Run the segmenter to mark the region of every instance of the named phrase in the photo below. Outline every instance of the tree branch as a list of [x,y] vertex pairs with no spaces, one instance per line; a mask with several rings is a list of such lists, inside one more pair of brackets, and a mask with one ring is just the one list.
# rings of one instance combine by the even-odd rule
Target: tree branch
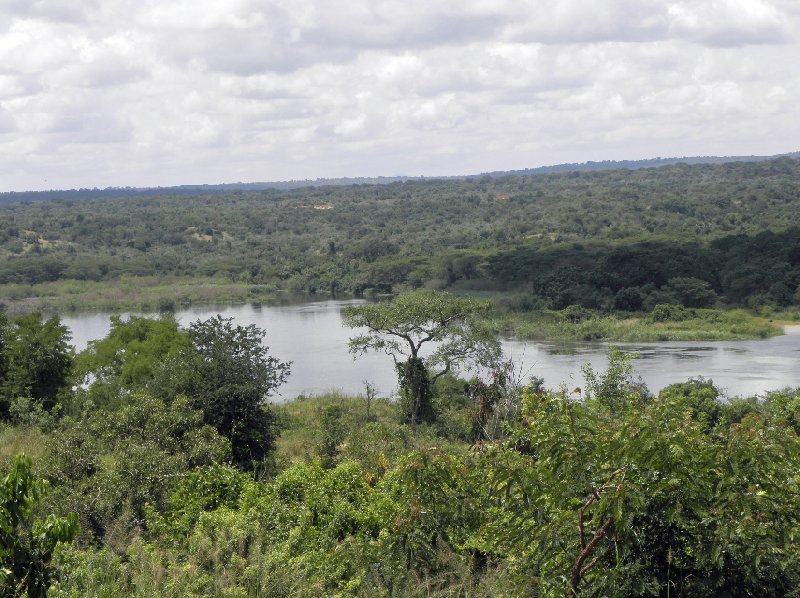
[[444,369],[440,372],[434,375],[431,379],[431,383],[433,384],[442,376],[446,374],[450,371],[451,367],[451,362],[448,360]]
[[578,512],[578,522],[579,538],[581,550],[577,559],[572,568],[570,580],[570,588],[567,593],[567,598],[574,598],[583,575],[598,563],[602,555],[596,557],[585,566],[583,564],[588,557],[592,554],[598,543],[605,535],[614,520],[610,516],[593,535],[592,540],[586,543],[586,534],[584,526],[584,519],[585,511],[593,504],[601,500],[601,493],[612,487],[612,483],[616,477],[625,473],[630,466],[625,465],[612,472],[604,484],[598,488],[592,488],[591,493],[584,502]]
[[[595,533],[592,539],[581,552],[572,569],[570,581],[571,588],[568,592],[567,596],[571,598],[576,594],[579,585],[583,574],[588,570],[589,566],[584,570],[583,564],[593,551],[598,543],[604,536],[613,522],[609,517]],[[594,567],[594,561],[589,564]]]

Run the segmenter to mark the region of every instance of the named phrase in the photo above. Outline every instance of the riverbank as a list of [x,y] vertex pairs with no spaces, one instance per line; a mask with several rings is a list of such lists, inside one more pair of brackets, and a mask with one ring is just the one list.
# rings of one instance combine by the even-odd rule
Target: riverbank
[[[573,389],[576,385],[574,374],[587,364],[598,370],[606,367],[610,344],[641,356],[635,363],[636,372],[652,392],[656,392],[672,381],[700,376],[713,379],[722,389],[752,394],[798,385],[797,356],[800,349],[800,334],[783,334],[766,339],[750,340],[675,342],[591,342],[571,340],[522,341],[502,339],[504,356],[512,359],[521,378],[536,376],[544,379],[548,388],[559,388],[562,383]],[[241,325],[253,324],[266,331],[270,353],[285,362],[292,362],[292,375],[271,400],[278,403],[289,401],[300,395],[319,395],[333,391],[355,395],[364,392],[365,380],[374,386],[380,396],[394,396],[397,388],[397,373],[392,359],[380,352],[369,353],[354,359],[348,350],[348,340],[354,331],[342,326],[341,309],[348,301],[320,301],[284,306],[257,304],[199,307],[175,311],[175,317],[183,327],[196,320],[205,320],[219,314]],[[72,343],[79,349],[85,348],[89,341],[104,338],[110,329],[108,312],[63,314],[62,323],[72,331]]]
[[[97,312],[121,312],[150,313],[202,306],[229,306],[259,303],[270,305],[282,305],[312,301],[314,297],[293,294],[280,290],[274,285],[254,285],[215,278],[153,277],[126,277],[113,281],[82,281],[70,280],[42,283],[34,285],[18,284],[0,285],[0,306],[10,317],[38,311],[43,313],[74,314]],[[675,321],[654,321],[649,314],[612,315],[580,309],[558,311],[521,312],[497,310],[488,321],[489,326],[497,335],[523,340],[556,340],[637,342],[728,340],[747,340],[765,338],[781,334],[783,325],[797,324],[799,313],[783,314],[783,319],[773,315],[759,316],[740,309],[732,310],[697,309],[685,310],[683,318]]]
[[270,285],[255,285],[214,278],[199,278],[149,276],[145,277],[126,277],[111,281],[87,281],[67,280],[34,284],[12,284],[0,285],[0,304],[8,314],[13,316],[36,312],[65,314],[103,311],[151,313],[205,305],[233,305],[257,302],[276,304],[301,301],[310,299],[295,297]]

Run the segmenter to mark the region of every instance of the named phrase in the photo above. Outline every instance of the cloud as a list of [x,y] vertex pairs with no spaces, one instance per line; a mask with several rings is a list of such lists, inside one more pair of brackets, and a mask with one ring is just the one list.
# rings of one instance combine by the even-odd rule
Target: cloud
[[405,2],[372,2],[368,0],[333,0],[329,2],[315,2],[304,23],[298,23],[301,38],[314,45],[382,49],[402,47],[407,49],[467,43],[496,36],[508,20],[508,16],[502,9],[504,2],[490,3],[479,2],[467,3],[450,0],[432,3],[425,0],[409,0]]
[[797,149],[796,99],[800,93],[800,39],[800,10],[793,0],[463,0],[169,0],[95,0],[69,4],[52,0],[10,0],[0,6],[0,179],[8,189],[41,186],[46,171],[48,186],[140,185],[373,174],[456,174],[594,159],[718,153],[773,153]]
[[8,134],[16,132],[17,128],[13,118],[8,110],[0,110],[0,136],[8,135]]
[[578,0],[543,0],[539,2],[529,0],[520,3],[513,9],[515,18],[509,25],[508,34],[511,39],[520,42],[536,42],[553,44],[596,43],[613,41],[620,42],[643,42],[662,39],[667,35],[669,28],[665,3],[658,0],[598,0],[589,4]]
[[790,32],[785,15],[775,5],[762,0],[707,0],[703,2],[679,2],[669,6],[670,31],[674,34],[711,46],[731,46],[735,47],[754,44],[782,44],[789,40]]
[[3,14],[5,18],[17,19],[34,18],[46,21],[69,24],[86,22],[89,16],[98,6],[98,0],[81,0],[77,2],[64,2],[60,0],[6,0]]
[[8,74],[33,74],[54,71],[70,63],[72,52],[72,46],[69,39],[56,34],[51,25],[37,21],[23,20],[14,22],[0,38],[0,72]]
[[589,3],[578,0],[540,0],[536,2],[520,2],[513,7],[515,19],[508,26],[508,36],[516,41],[557,44],[617,42],[640,43],[668,40],[684,40],[711,46],[740,46],[754,44],[783,44],[789,39],[791,28],[788,24],[787,11],[783,4],[761,0],[599,0]]

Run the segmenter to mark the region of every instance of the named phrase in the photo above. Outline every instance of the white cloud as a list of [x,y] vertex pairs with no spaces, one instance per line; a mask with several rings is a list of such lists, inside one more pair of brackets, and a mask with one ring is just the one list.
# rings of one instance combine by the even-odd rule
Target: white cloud
[[371,174],[455,174],[594,159],[721,153],[774,153],[795,149],[800,127],[794,115],[800,88],[800,11],[795,0],[469,0],[324,0],[101,0],[65,3],[54,0],[11,0],[0,6],[0,188],[167,184]]
[[669,7],[670,31],[696,41],[714,46],[740,46],[748,44],[782,44],[789,38],[789,27],[784,15],[772,4],[764,0],[706,0],[701,2],[684,0]]
[[668,23],[665,3],[659,0],[599,0],[589,3],[578,0],[530,0],[515,4],[514,9],[516,20],[509,25],[510,36],[519,41],[535,41],[552,44],[593,43],[613,41],[645,42],[663,38],[668,30]]

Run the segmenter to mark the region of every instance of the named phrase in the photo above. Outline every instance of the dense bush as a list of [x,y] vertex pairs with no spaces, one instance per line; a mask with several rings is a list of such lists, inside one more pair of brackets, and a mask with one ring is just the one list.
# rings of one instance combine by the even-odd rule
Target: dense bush
[[[335,415],[342,452],[333,468],[312,457],[290,464],[273,480],[259,482],[227,465],[210,465],[190,471],[174,484],[168,498],[147,510],[145,537],[128,541],[119,560],[104,548],[72,548],[61,554],[62,574],[55,596],[102,591],[128,595],[412,595],[629,595],[789,595],[800,582],[800,559],[793,547],[800,527],[796,489],[800,467],[800,394],[790,390],[720,404],[713,382],[702,380],[673,384],[654,397],[632,379],[629,358],[615,352],[606,371],[585,370],[586,384],[580,397],[529,385],[518,398],[519,416],[506,420],[507,434],[493,442],[482,441],[471,449],[465,444],[405,448],[401,455],[385,457],[391,444],[349,416],[359,402],[339,399]],[[401,426],[420,439],[431,430]],[[365,460],[350,460],[347,454],[373,455]]]
[[57,405],[59,392],[65,386],[72,364],[73,352],[69,344],[70,336],[68,329],[60,323],[58,315],[43,321],[41,314],[35,313],[9,321],[0,311],[0,419],[10,418],[13,400],[23,398],[29,399],[32,405],[47,411],[51,410]]

